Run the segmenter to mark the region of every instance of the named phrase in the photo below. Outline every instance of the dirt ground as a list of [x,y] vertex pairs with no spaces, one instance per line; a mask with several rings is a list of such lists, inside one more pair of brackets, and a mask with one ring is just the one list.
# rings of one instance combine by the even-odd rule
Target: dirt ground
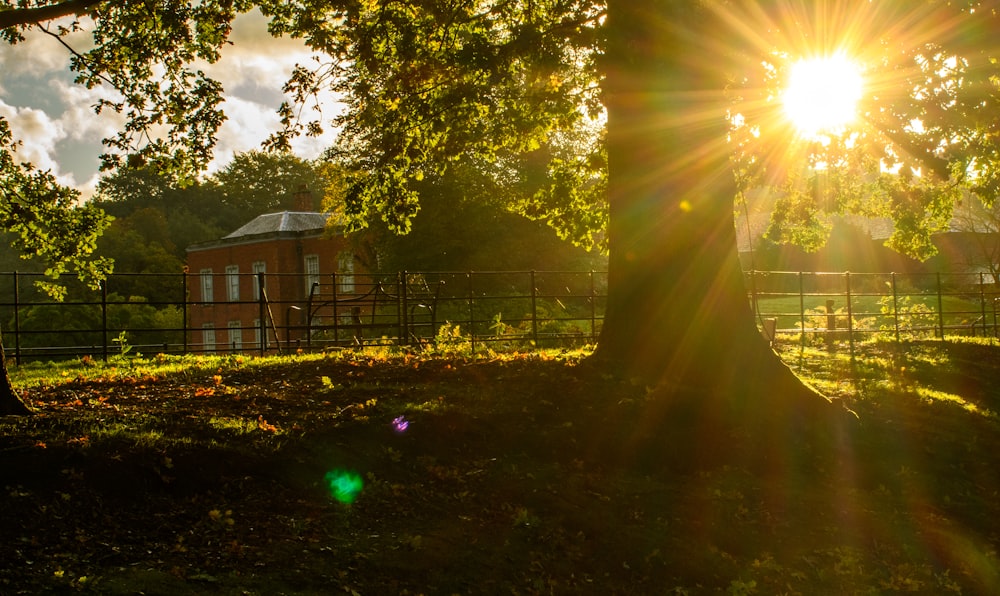
[[[119,371],[100,380],[71,379],[28,389],[35,417],[0,419],[0,594],[83,593],[116,594],[736,594],[1000,593],[1000,391],[994,385],[998,349],[976,347],[950,355],[948,371],[935,375],[916,361],[886,390],[885,372],[874,368],[848,393],[864,424],[834,446],[797,433],[775,437],[735,425],[708,425],[695,415],[649,425],[650,408],[663,395],[625,382],[582,371],[576,360],[534,356],[474,360],[406,357],[312,358],[269,364],[241,360],[219,370],[130,376]],[[905,388],[905,382],[960,397],[975,410]]]

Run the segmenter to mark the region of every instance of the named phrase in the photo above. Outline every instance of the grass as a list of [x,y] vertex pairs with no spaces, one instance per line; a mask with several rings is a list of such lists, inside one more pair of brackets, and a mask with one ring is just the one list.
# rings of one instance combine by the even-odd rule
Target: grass
[[859,342],[853,361],[846,352],[796,345],[778,347],[801,376],[858,412],[862,424],[848,434],[820,440],[814,431],[765,433],[739,424],[720,426],[691,412],[663,417],[662,393],[580,369],[586,351],[470,355],[458,349],[431,357],[382,348],[285,357],[154,358],[107,365],[78,363],[17,368],[11,375],[38,412],[34,417],[0,419],[0,504],[6,513],[0,543],[0,593],[194,594],[577,594],[887,594],[992,594],[1000,592],[1000,388],[996,384],[1000,347],[985,340]]

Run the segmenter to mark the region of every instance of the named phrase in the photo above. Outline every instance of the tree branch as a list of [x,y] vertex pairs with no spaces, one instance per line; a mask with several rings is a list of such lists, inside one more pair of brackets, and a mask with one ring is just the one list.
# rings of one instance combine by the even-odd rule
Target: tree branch
[[907,139],[904,134],[887,126],[880,126],[873,121],[875,128],[893,143],[935,174],[944,183],[951,178],[951,170],[949,161],[921,148],[915,143]]
[[0,29],[28,25],[45,22],[67,16],[85,14],[88,9],[105,0],[66,0],[68,1],[32,8],[20,8],[5,10],[0,10]]

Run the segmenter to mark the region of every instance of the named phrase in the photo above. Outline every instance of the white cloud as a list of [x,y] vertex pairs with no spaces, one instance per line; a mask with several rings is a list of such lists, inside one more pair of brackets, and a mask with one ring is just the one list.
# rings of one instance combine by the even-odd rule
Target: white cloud
[[58,177],[59,183],[69,187],[74,188],[80,192],[80,200],[85,202],[91,199],[96,193],[97,186],[100,179],[99,174],[95,173],[87,180],[82,183],[77,183],[75,175],[69,174]]
[[234,154],[261,147],[261,143],[278,127],[279,122],[274,108],[259,103],[230,96],[225,102],[223,107],[228,118],[219,131],[214,163],[210,166],[210,172],[220,169],[232,159]]
[[[206,73],[220,81],[226,90],[227,99],[223,106],[228,118],[220,131],[215,162],[209,170],[216,171],[229,162],[235,153],[258,149],[266,138],[281,128],[276,109],[285,98],[280,91],[296,65],[308,66],[314,63],[314,54],[299,40],[287,38],[274,38],[266,31],[267,19],[255,10],[236,19],[231,37],[232,45],[224,48],[220,62],[205,67]],[[318,138],[301,137],[292,142],[294,153],[304,158],[315,158],[333,142],[333,131],[328,131]],[[328,118],[338,113],[340,108],[333,94],[325,94],[320,97],[324,117]],[[304,114],[310,116],[316,112],[308,108]]]
[[101,86],[90,89],[62,80],[55,79],[49,85],[59,97],[65,109],[59,117],[69,137],[75,140],[100,139],[111,136],[120,128],[124,121],[123,116],[107,109],[100,114],[95,114],[94,107],[100,99],[116,99],[116,93]]
[[[89,89],[73,84],[69,67],[69,52],[50,36],[30,31],[25,42],[14,46],[0,45],[0,116],[9,120],[13,132],[24,144],[18,156],[40,168],[51,170],[60,180],[90,194],[97,178],[98,156],[103,150],[101,139],[113,136],[122,126],[122,117],[109,111],[97,116],[92,109],[100,98],[114,98],[115,91],[99,87]],[[283,98],[281,89],[296,64],[310,65],[313,56],[300,40],[271,37],[266,28],[267,20],[257,11],[237,18],[231,38],[232,44],[223,47],[219,63],[200,66],[224,85],[227,98],[223,106],[228,118],[219,131],[216,158],[210,169],[216,170],[228,163],[236,153],[255,149],[280,126],[276,111]],[[319,138],[299,138],[292,143],[295,152],[306,159],[316,157],[332,143],[332,130]],[[339,106],[331,94],[322,98],[324,119],[338,113]],[[90,40],[84,32],[75,36],[71,43],[81,49]],[[307,117],[315,113],[310,109],[305,109]]]
[[44,111],[28,107],[22,107],[12,106],[0,100],[0,116],[8,121],[14,138],[20,140],[21,144],[16,151],[16,157],[23,162],[28,162],[43,170],[51,170],[58,174],[58,165],[55,159],[55,149],[58,142],[67,135],[60,122],[54,120]]
[[[70,55],[67,49],[56,39],[40,31],[29,31],[25,36],[25,41],[11,46],[5,44],[0,55],[0,63],[4,75],[21,76],[27,75],[40,78],[51,73],[69,71]],[[80,52],[91,46],[91,37],[87,32],[81,31],[66,36],[63,41]],[[50,24],[50,29],[55,30],[61,24],[68,27],[72,19],[64,19]]]
[[7,120],[16,139],[22,141],[14,156],[20,161],[30,163],[41,171],[50,171],[60,184],[80,190],[82,199],[86,200],[94,195],[99,177],[95,170],[85,182],[79,183],[75,173],[63,171],[62,165],[67,161],[66,157],[60,155],[60,143],[68,138],[65,123],[59,120],[54,120],[43,111],[31,108],[10,106],[0,100],[0,116]]

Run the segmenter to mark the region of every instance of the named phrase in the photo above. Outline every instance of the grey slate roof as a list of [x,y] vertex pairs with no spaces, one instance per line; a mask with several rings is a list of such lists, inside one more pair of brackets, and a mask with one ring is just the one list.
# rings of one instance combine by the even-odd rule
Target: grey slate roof
[[264,234],[279,233],[285,232],[298,233],[323,230],[330,215],[326,213],[308,212],[286,212],[266,214],[257,217],[233,232],[224,237],[223,240],[228,240]]

